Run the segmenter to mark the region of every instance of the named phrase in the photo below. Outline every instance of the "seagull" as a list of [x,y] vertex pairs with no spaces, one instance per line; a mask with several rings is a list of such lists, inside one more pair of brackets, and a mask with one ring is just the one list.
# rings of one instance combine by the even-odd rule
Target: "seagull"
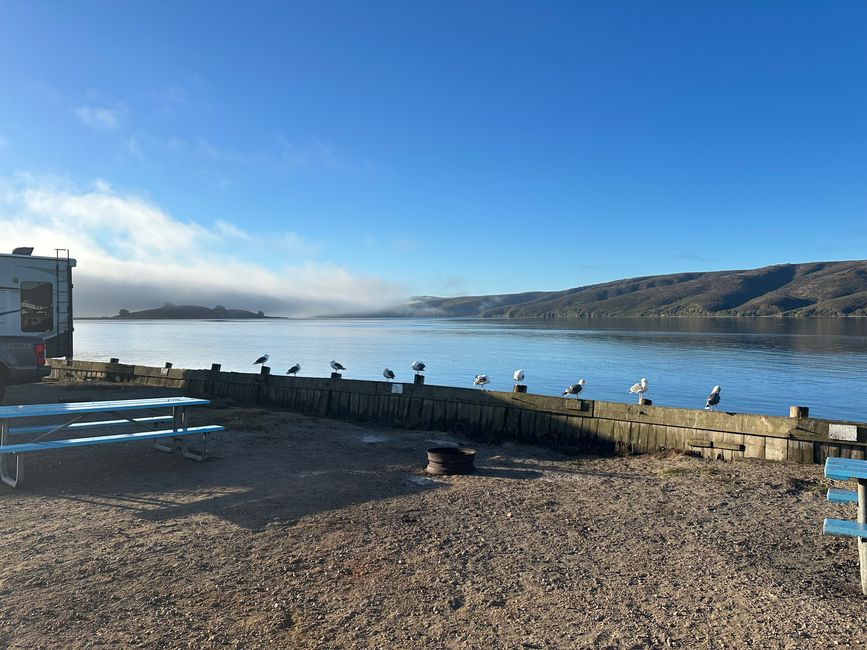
[[332,360],[330,363],[331,368],[336,371],[342,371],[347,369],[341,364],[336,361]]
[[415,361],[412,365],[412,369],[416,372],[416,374],[423,372],[425,370],[426,364],[423,362],[419,361]]
[[252,365],[262,364],[263,365],[269,360],[270,356],[269,354],[264,354],[255,361]]
[[513,376],[515,381],[518,382],[523,381],[525,376],[523,369],[519,369],[515,371]]
[[628,392],[634,394],[638,394],[640,401],[644,395],[648,389],[648,383],[646,378],[642,377],[639,383],[635,384],[629,388]]
[[713,387],[713,388],[710,394],[707,399],[705,410],[712,410],[719,403],[720,399],[720,393],[721,387],[717,385]]
[[297,376],[297,374],[301,369],[301,364],[297,363],[285,372],[288,375],[293,375]]
[[391,370],[387,368],[385,368],[382,373],[386,380],[390,381],[394,379],[395,379],[395,373]]
[[484,386],[490,382],[489,378],[484,374],[475,375],[473,384],[479,386],[484,390]]
[[577,400],[578,394],[582,391],[584,386],[586,383],[582,377],[578,382],[567,387],[562,393],[563,396],[575,395]]

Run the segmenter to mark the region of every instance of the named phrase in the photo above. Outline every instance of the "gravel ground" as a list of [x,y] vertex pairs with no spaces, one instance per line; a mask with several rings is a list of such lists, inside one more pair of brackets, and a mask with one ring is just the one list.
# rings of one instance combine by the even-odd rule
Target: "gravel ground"
[[[213,436],[212,457],[204,464],[153,451],[143,443],[88,448],[30,457],[25,487],[0,490],[5,532],[0,537],[0,648],[581,648],[708,647],[811,648],[867,646],[867,601],[860,593],[855,541],[821,536],[822,517],[854,518],[854,506],[826,504],[821,467],[753,461],[725,463],[676,454],[624,458],[568,457],[536,447],[479,445],[476,475],[429,478],[422,471],[425,449],[442,441],[463,442],[440,432],[382,430],[284,412],[221,406],[199,411],[197,423],[224,423],[227,432]],[[57,385],[27,389],[32,401],[152,396],[166,391]],[[24,388],[10,389],[10,401],[24,398]]]

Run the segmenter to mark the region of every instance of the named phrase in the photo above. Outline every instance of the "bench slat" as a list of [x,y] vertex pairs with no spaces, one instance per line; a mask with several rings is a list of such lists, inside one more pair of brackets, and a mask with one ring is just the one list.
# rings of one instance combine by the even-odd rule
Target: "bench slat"
[[833,488],[829,488],[827,494],[827,499],[829,502],[842,503],[858,503],[857,492],[853,490],[846,490]]
[[861,479],[867,479],[867,461],[855,459],[847,459],[835,457],[830,457],[826,460],[825,467],[825,477],[838,480]]
[[206,399],[183,397],[170,397],[168,398],[155,398],[103,401],[21,405],[0,407],[0,419],[11,418],[70,415],[94,412],[117,411],[202,405],[206,405],[211,402]]
[[835,536],[862,537],[867,538],[867,524],[861,524],[854,521],[826,518],[823,523],[823,534]]
[[84,446],[155,439],[161,438],[210,433],[223,431],[224,427],[217,425],[209,425],[205,426],[190,427],[185,430],[174,431],[170,430],[150,431],[90,437],[8,445],[0,445],[0,453],[22,453],[52,449],[64,449]]
[[[85,429],[90,429],[105,428],[115,426],[129,425],[131,421],[125,420],[109,420],[105,421],[85,422],[77,422],[65,427],[64,431],[68,430],[72,431]],[[58,424],[46,425],[15,427],[11,427],[9,431],[9,435],[24,434],[33,434],[50,432],[58,427]],[[173,419],[171,415],[159,416],[139,418],[133,418],[132,421],[136,423],[146,424],[170,421]]]

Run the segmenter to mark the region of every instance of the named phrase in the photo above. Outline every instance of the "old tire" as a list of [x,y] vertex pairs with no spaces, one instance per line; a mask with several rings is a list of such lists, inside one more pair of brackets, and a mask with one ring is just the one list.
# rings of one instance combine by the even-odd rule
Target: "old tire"
[[466,474],[472,473],[475,469],[474,464],[476,453],[473,449],[454,447],[435,447],[427,450],[428,463],[426,469],[428,473],[437,475]]

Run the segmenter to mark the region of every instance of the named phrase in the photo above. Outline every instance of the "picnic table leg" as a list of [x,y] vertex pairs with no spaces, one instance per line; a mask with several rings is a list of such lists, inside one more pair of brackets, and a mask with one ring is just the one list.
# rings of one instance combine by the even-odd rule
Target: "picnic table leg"
[[[181,442],[181,454],[185,457],[202,463],[207,457],[207,439],[205,434],[201,434],[201,445],[199,449],[192,447],[189,443],[189,436],[185,436]],[[181,407],[180,421],[182,430],[186,430],[188,427],[186,407]]]
[[[171,438],[171,444],[168,445],[160,443],[158,439],[153,440],[153,447],[160,451],[169,453],[173,452],[177,443],[178,438]],[[173,420],[172,427],[174,431],[178,431],[181,428],[186,428],[181,426],[181,413],[186,409],[177,407],[172,407],[172,416]]]
[[[0,480],[7,485],[13,488],[17,487],[23,479],[23,460],[20,454],[10,453],[8,454],[0,454]],[[9,422],[6,418],[0,421],[0,445],[5,445],[9,443]],[[14,477],[7,472],[7,463],[11,461],[10,457],[14,458],[15,468]]]
[[[857,522],[863,524],[867,523],[867,480],[859,478],[857,491],[858,495],[858,509]],[[859,558],[862,592],[867,597],[867,538],[860,538],[859,536],[858,541]]]

